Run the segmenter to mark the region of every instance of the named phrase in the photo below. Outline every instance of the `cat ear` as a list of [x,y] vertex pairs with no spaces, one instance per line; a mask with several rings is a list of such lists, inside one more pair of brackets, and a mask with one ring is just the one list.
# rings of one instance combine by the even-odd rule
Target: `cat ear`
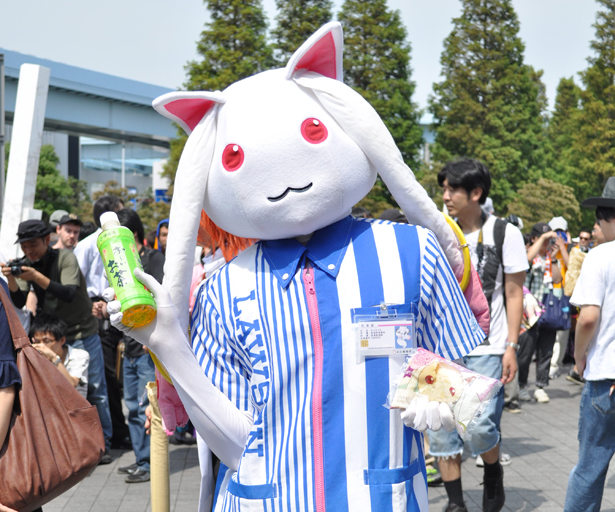
[[217,104],[225,103],[225,100],[221,92],[200,91],[196,92],[184,91],[178,91],[165,94],[155,99],[152,104],[154,109],[162,115],[179,124],[189,136],[208,111]]
[[342,27],[339,22],[329,22],[323,26],[305,41],[297,51],[291,57],[286,67],[286,79],[291,79],[295,73],[301,70],[312,71],[336,80],[343,81],[343,36]]

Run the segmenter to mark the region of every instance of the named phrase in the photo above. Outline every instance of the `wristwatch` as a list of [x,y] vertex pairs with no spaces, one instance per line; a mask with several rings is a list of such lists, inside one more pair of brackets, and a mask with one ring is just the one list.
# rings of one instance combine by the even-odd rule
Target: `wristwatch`
[[61,361],[61,357],[58,355],[56,355],[56,357],[52,363],[56,366],[58,366]]
[[519,345],[518,343],[506,342],[506,346],[508,347],[512,347],[515,351],[518,351],[519,347]]

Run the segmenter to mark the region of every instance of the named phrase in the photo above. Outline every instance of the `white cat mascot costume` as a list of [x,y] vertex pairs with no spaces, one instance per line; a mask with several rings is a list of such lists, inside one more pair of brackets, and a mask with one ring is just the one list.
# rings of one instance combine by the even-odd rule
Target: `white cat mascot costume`
[[[140,272],[135,273],[153,292],[158,305],[157,319],[146,327],[130,330],[120,324],[119,302],[109,303],[113,323],[153,350],[166,367],[199,434],[224,464],[217,483],[216,511],[328,512],[429,510],[421,432],[403,425],[438,428],[450,419],[438,407],[419,405],[402,413],[385,408],[391,382],[399,373],[403,357],[359,358],[350,310],[388,304],[403,312],[415,306],[418,345],[452,360],[467,355],[485,337],[457,282],[464,269],[459,242],[441,214],[405,164],[382,120],[365,100],[342,82],[342,31],[339,22],[324,25],[293,55],[285,69],[267,71],[235,83],[222,92],[173,92],[155,100],[154,108],[178,123],[190,134],[179,164],[171,212],[164,286]],[[201,289],[192,314],[191,343],[187,341],[189,287],[194,249],[202,208],[215,224],[233,235],[260,240],[210,277]],[[378,172],[412,224],[351,218],[350,209],[371,190]],[[484,319],[484,302],[477,313]]]

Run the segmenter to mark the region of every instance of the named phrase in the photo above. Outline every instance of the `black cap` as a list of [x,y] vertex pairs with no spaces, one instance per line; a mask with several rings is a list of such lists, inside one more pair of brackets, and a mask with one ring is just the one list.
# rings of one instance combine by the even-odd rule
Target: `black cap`
[[19,224],[17,234],[18,238],[15,243],[21,243],[30,240],[47,236],[51,231],[47,224],[41,220],[27,220]]
[[392,208],[390,209],[384,210],[380,216],[380,219],[400,223],[408,223],[406,217],[402,211],[398,209]]
[[602,197],[594,197],[586,199],[581,203],[581,207],[591,208],[600,207],[615,208],[615,177],[609,177],[603,191]]
[[58,227],[59,226],[69,223],[77,224],[79,227],[83,226],[83,223],[76,214],[71,213],[63,216],[58,223]]
[[531,230],[530,235],[531,238],[535,237],[539,237],[543,234],[552,230],[547,223],[539,222],[533,226]]

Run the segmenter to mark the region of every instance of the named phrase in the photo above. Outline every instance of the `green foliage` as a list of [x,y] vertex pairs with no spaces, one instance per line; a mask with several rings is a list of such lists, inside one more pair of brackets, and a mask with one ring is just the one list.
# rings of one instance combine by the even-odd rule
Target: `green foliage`
[[[87,205],[89,201],[86,182],[72,177],[64,178],[57,167],[60,162],[53,145],[42,145],[40,155],[35,195],[34,208],[42,210],[45,221],[56,210],[64,210],[81,215],[81,205]],[[10,144],[5,144],[5,151],[6,167],[8,170],[8,164],[10,149]]]
[[438,162],[434,162],[430,163],[422,163],[416,174],[417,179],[426,191],[429,196],[435,203],[441,211],[443,206],[442,189],[438,184],[437,177],[438,172],[442,169],[443,165]]
[[291,56],[316,30],[332,19],[332,0],[275,0],[278,11],[276,18],[276,27],[272,32],[276,57],[280,67],[284,67]]
[[[589,67],[580,75],[585,88],[581,93],[581,107],[578,117],[578,128],[572,148],[574,157],[575,172],[573,176],[577,198],[581,200],[593,196],[600,196],[608,177],[615,176],[615,0],[597,0],[603,9],[597,13],[595,38],[590,45],[596,54],[588,59]],[[584,222],[593,221],[593,212],[588,210],[584,215]]]
[[150,231],[155,230],[158,224],[161,220],[169,218],[170,208],[170,204],[163,202],[156,202],[152,196],[151,188],[147,193],[145,198],[140,201],[138,206],[137,211],[143,223],[146,235]]
[[554,111],[549,122],[548,133],[550,156],[550,166],[553,170],[553,179],[569,186],[575,186],[576,165],[574,164],[575,154],[572,147],[578,130],[579,116],[580,111],[579,106],[581,91],[572,78],[562,78],[558,85]]
[[[416,84],[411,80],[410,56],[411,48],[407,40],[407,32],[402,23],[399,11],[387,9],[386,0],[372,0],[368,2],[360,0],[345,0],[338,17],[344,28],[344,81],[364,97],[376,110],[391,133],[406,163],[412,168],[418,168],[420,163],[419,152],[422,141],[422,130],[419,124],[420,114],[418,107],[411,99]],[[385,195],[390,203],[395,203],[385,188]]]
[[374,218],[379,218],[383,211],[392,208],[398,208],[397,203],[393,201],[391,196],[386,187],[380,178],[378,178],[372,189],[356,206],[363,207],[370,211],[370,212]]
[[[185,68],[188,76],[184,85],[187,90],[205,90],[209,91],[222,90],[237,81],[268,69],[275,67],[272,50],[267,41],[267,22],[261,0],[204,0],[210,15],[210,22],[206,23],[197,46],[197,51],[202,58],[198,61],[190,61]],[[163,175],[169,179],[170,185],[168,195],[172,196],[174,180],[181,154],[187,138],[183,130],[178,130],[178,138],[171,141],[171,152],[168,160],[163,169]]]
[[435,97],[430,98],[430,110],[434,116],[434,126],[437,137],[433,152],[435,159],[445,162],[457,157],[465,156],[480,159],[489,167],[493,178],[491,196],[497,209],[502,211],[514,196],[514,189],[524,183],[534,181],[541,176],[545,161],[544,149],[546,96],[540,78],[542,74],[524,63],[524,45],[518,35],[519,22],[510,0],[462,0],[463,10],[461,16],[453,20],[454,28],[445,41],[441,58],[443,81],[434,85]]
[[529,232],[534,224],[538,222],[547,222],[556,216],[562,216],[568,221],[571,232],[575,232],[580,226],[580,206],[575,196],[573,188],[545,178],[541,178],[535,183],[527,183],[518,190],[513,200],[508,204],[508,214],[514,214],[523,219],[525,232]]

